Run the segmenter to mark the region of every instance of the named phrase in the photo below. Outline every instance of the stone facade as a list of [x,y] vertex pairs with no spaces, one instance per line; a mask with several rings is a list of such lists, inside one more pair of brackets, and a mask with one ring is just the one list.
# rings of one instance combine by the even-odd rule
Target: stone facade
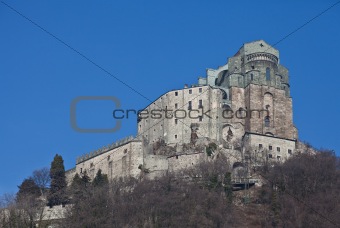
[[255,158],[276,161],[284,161],[296,152],[298,135],[297,130],[293,123],[292,105],[288,69],[279,64],[279,51],[269,45],[262,40],[244,44],[234,56],[228,59],[228,63],[216,69],[207,69],[207,74],[205,78],[199,78],[198,84],[167,92],[154,101],[139,113],[137,123],[138,134],[136,138],[131,138],[123,143],[114,144],[112,148],[93,153],[78,159],[75,172],[70,172],[70,176],[86,171],[92,179],[99,168],[107,174],[110,179],[129,176],[136,177],[146,176],[150,178],[154,178],[167,172],[176,172],[182,169],[188,168],[207,158],[205,149],[209,143],[213,142],[220,152],[230,156],[230,160],[236,163],[245,162],[249,156]]
[[101,154],[95,155],[92,157],[86,157],[86,155],[84,159],[78,159],[76,166],[76,173],[82,174],[86,171],[90,178],[93,179],[100,168],[104,174],[107,174],[109,179],[130,176],[134,177],[138,177],[140,170],[138,167],[143,164],[143,152],[142,145],[141,141],[133,139],[122,144],[115,148],[109,149]]

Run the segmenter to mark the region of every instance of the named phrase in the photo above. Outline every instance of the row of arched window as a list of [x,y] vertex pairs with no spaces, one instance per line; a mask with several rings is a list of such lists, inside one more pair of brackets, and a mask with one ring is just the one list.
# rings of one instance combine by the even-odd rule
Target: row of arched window
[[[270,81],[271,80],[271,76],[270,69],[268,66],[266,69],[266,81]],[[250,76],[250,80],[253,81],[254,80],[254,76],[251,72]]]

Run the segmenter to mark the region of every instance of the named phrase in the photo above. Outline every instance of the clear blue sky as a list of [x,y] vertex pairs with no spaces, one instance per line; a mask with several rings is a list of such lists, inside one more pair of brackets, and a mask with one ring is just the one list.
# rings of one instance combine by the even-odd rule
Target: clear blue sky
[[[236,1],[230,5],[225,1],[171,1],[52,1],[5,1],[17,10],[82,53],[152,101],[169,90],[183,87],[185,83],[197,83],[197,76],[205,76],[205,68],[215,68],[225,63],[228,57],[234,55],[244,42],[263,39],[272,45],[337,1],[332,0],[316,1],[256,1]],[[0,2],[0,103],[1,111],[0,144],[1,148],[0,183],[0,194],[7,192],[16,192],[18,184],[35,169],[48,166],[56,153],[62,154],[67,169],[74,167],[76,157],[131,134],[136,134],[136,118],[124,119],[121,131],[109,134],[85,134],[74,131],[70,126],[70,103],[76,96],[116,96],[121,100],[123,108],[143,108],[150,102],[125,86],[5,6]],[[282,64],[290,70],[291,94],[293,98],[294,118],[301,139],[309,142],[316,147],[334,149],[338,155],[340,150],[339,129],[339,98],[340,8],[339,4],[278,44]],[[112,127],[115,123],[111,116],[113,107],[111,103],[106,101],[80,102],[77,114],[80,127]]]

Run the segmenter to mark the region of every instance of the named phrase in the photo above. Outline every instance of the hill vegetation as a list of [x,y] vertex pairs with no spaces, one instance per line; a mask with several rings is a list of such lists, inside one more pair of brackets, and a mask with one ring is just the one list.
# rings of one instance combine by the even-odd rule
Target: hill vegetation
[[[82,176],[76,175],[71,186],[64,191],[68,204],[72,205],[62,220],[41,222],[39,227],[47,226],[50,222],[62,227],[227,227],[340,227],[340,161],[332,151],[320,151],[314,155],[308,154],[301,154],[293,157],[284,163],[278,163],[274,165],[266,165],[253,171],[260,182],[247,190],[233,191],[231,175],[233,171],[224,157],[220,157],[209,162],[202,163],[194,168],[175,175],[170,174],[156,180],[142,180],[133,179],[108,181],[106,176],[99,171],[93,181],[86,174]],[[0,216],[0,227],[33,227],[37,223],[32,216],[24,216],[34,208],[41,208],[40,199],[36,197],[39,192],[39,186],[35,184],[34,179],[26,179],[20,187],[16,198],[7,203],[7,216]],[[29,207],[23,207],[22,202],[29,198]],[[23,194],[24,188],[28,188],[27,193]],[[48,204],[46,200],[44,207]]]

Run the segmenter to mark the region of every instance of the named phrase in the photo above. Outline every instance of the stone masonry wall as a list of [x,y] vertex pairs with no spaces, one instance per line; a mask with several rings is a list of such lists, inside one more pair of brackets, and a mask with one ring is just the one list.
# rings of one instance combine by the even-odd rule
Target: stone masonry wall
[[143,165],[143,153],[142,142],[138,141],[131,141],[127,143],[111,150],[82,162],[76,165],[76,171],[79,175],[86,171],[90,178],[93,179],[100,168],[103,174],[107,174],[109,179],[120,177],[132,176],[137,178],[140,173],[139,165]]

